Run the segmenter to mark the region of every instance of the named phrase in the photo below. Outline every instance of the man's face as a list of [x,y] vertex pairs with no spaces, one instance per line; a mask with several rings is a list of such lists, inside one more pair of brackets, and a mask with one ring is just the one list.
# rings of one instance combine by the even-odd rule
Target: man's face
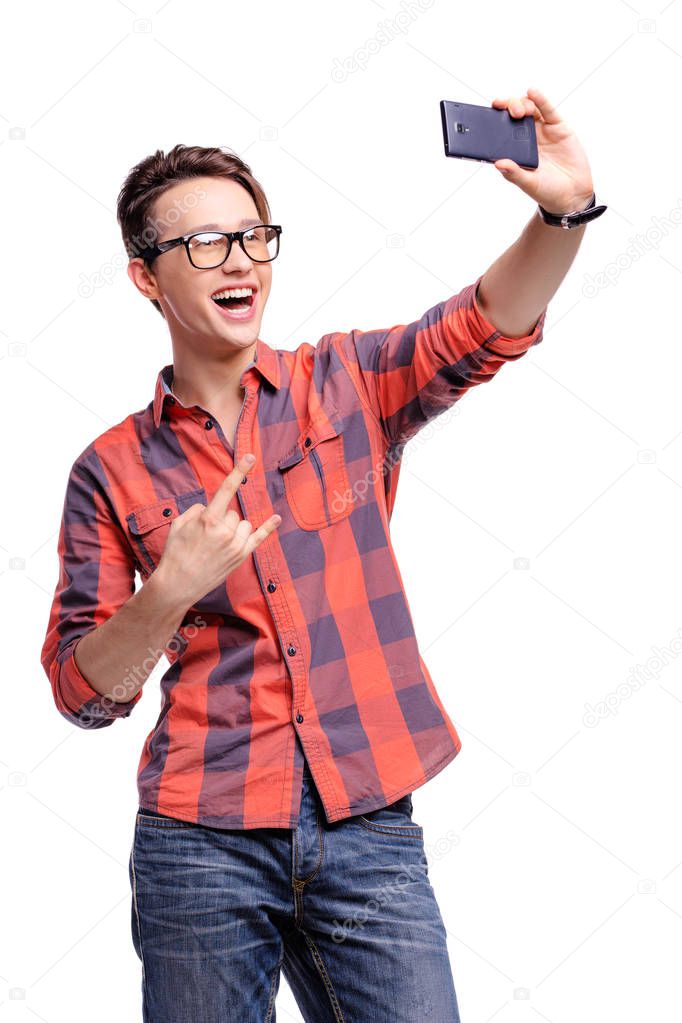
[[[157,257],[148,272],[140,258],[130,260],[127,273],[145,297],[157,299],[161,305],[173,339],[193,347],[199,342],[204,349],[208,344],[246,349],[258,339],[264,309],[270,290],[272,278],[272,264],[252,261],[235,240],[232,245],[229,257],[220,267],[200,270],[191,265],[184,245],[179,245]],[[159,231],[158,241],[163,242],[198,230],[235,231],[262,222],[252,197],[240,184],[229,179],[207,177],[184,180],[170,187],[156,202],[151,212],[152,221],[165,225]],[[254,289],[247,312],[221,307],[210,297],[220,290],[245,286]],[[203,192],[206,197],[196,199]]]

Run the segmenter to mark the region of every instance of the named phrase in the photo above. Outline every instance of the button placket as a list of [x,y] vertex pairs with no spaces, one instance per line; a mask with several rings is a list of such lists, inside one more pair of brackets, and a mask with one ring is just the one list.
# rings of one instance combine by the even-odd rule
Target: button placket
[[[292,715],[294,708],[304,706],[307,680],[300,650],[290,637],[295,634],[293,617],[287,603],[284,589],[275,583],[278,573],[270,553],[260,547],[251,552],[262,589],[277,596],[267,601],[277,633],[287,655],[285,662],[292,682]],[[259,521],[264,517],[259,506],[260,481],[253,477],[243,477],[242,485],[250,479],[252,483],[247,492],[240,486],[237,490],[237,496],[243,515],[251,521]],[[246,394],[235,431],[235,441],[234,462],[238,461],[239,455],[237,449],[240,433],[251,436],[251,397],[257,393],[246,388]],[[298,709],[294,719],[298,725],[304,722],[304,715]],[[311,741],[316,750],[316,758],[321,758],[317,744],[312,736]],[[312,442],[312,437],[305,437],[304,444],[307,448]],[[263,577],[267,578],[267,584],[263,586]],[[264,570],[261,574],[261,560]]]
[[[293,618],[287,603],[284,590],[276,584],[273,577],[277,577],[277,569],[268,552],[259,546],[252,553],[261,585],[263,588],[263,577],[267,578],[266,591],[277,596],[268,602],[273,621],[278,635],[287,655],[286,662],[292,682],[292,712],[296,705],[301,706],[305,700],[306,682],[305,669],[300,656],[301,652],[291,640],[285,640],[286,634],[290,636],[294,630]],[[238,496],[245,516],[249,518],[246,496],[238,491]],[[299,710],[295,719],[299,724],[303,722],[303,717]],[[261,573],[260,564],[262,558],[265,572]]]

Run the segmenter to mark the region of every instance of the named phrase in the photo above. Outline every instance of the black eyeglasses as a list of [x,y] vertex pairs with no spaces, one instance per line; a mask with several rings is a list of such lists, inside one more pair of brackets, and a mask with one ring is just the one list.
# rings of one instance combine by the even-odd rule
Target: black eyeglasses
[[261,224],[238,231],[230,232],[195,232],[142,249],[135,254],[150,264],[161,254],[181,244],[185,247],[190,264],[197,269],[215,268],[223,264],[229,256],[234,241],[238,241],[239,245],[249,258],[256,262],[263,263],[272,261],[277,257],[279,250],[279,241],[282,230],[282,226]]

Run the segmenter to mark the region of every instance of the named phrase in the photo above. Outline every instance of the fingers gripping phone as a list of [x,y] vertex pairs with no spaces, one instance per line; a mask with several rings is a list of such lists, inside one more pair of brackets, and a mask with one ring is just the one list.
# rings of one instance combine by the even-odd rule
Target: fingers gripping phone
[[501,109],[451,101],[441,100],[440,106],[445,152],[446,156],[492,163],[503,158],[511,159],[521,166],[532,169],[538,168],[538,153],[534,117],[528,114],[522,118],[512,118],[507,109]]

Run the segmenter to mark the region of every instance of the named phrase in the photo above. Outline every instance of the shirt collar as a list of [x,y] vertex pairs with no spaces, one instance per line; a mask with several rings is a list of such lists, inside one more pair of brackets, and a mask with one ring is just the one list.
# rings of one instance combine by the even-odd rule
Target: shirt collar
[[[256,348],[254,360],[243,372],[242,376],[252,367],[259,371],[277,390],[280,386],[280,367],[276,352],[265,342],[259,338],[256,341]],[[171,388],[173,377],[173,364],[168,364],[160,370],[157,378],[153,403],[153,416],[155,428],[159,429],[165,403],[172,392]]]

